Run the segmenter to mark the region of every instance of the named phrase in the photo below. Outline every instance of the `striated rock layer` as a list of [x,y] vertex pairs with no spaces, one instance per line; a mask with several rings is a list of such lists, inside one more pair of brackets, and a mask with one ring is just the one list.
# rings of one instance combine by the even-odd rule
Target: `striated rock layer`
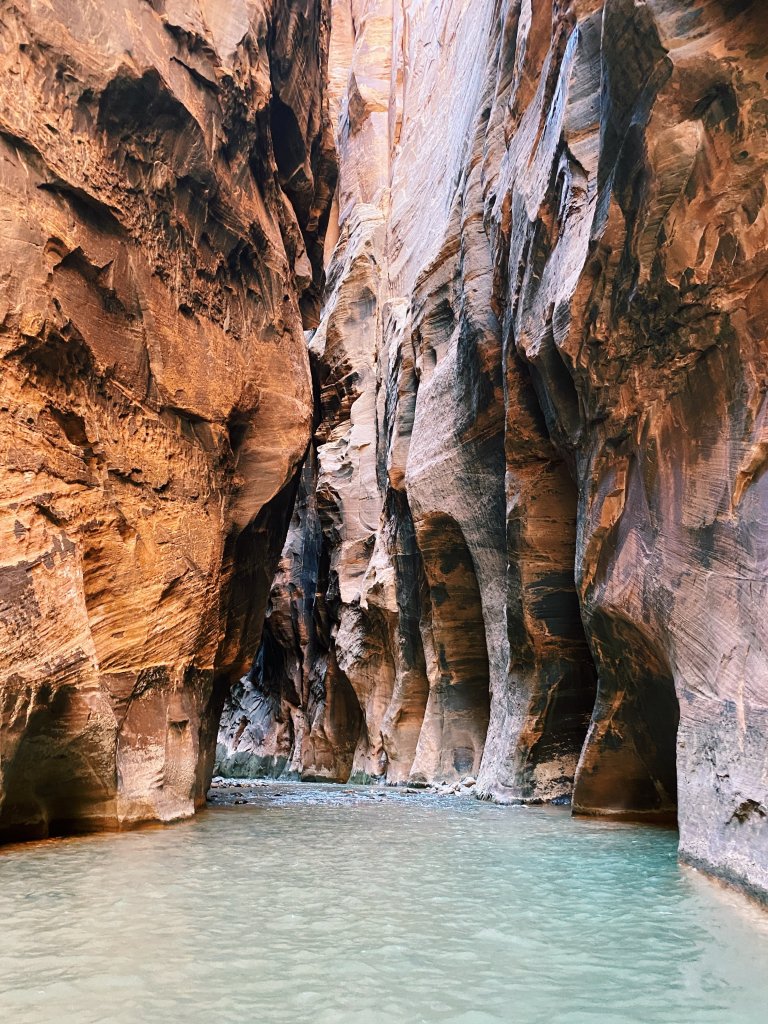
[[313,398],[303,329],[316,320],[323,277],[321,249],[335,182],[335,158],[324,90],[330,17],[322,0],[124,0],[19,0],[0,9],[0,231],[3,253],[0,299],[2,493],[0,587],[0,839],[187,816],[206,796],[223,693],[248,669],[259,641],[264,609],[295,492],[294,477],[310,436]]
[[310,344],[320,392],[320,426],[271,601],[265,646],[221,728],[219,770],[236,770],[238,756],[263,771],[289,770],[302,776],[428,782],[477,773],[480,794],[501,801],[570,801],[578,813],[679,821],[682,857],[765,896],[768,891],[768,432],[768,207],[768,10],[750,0],[403,0],[335,0],[330,76],[340,160],[337,237],[322,320]]

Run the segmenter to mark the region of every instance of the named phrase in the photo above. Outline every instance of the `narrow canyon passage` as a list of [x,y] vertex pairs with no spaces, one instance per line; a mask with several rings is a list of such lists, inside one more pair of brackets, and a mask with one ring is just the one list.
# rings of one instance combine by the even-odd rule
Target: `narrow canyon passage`
[[511,1024],[764,1024],[768,1002],[768,52],[768,3],[763,0],[0,0],[0,918],[0,1020],[20,1024]]

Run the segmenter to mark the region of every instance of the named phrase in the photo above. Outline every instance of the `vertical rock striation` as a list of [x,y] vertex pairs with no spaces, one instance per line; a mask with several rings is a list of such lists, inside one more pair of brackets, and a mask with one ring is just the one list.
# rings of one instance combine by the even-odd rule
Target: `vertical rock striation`
[[295,493],[295,475],[310,436],[313,398],[303,328],[316,320],[323,280],[322,247],[335,181],[335,158],[324,89],[330,17],[322,0],[234,0],[229,2],[21,0],[0,10],[0,231],[4,256],[0,292],[2,497],[0,587],[0,837],[31,836],[186,816],[205,798],[223,692],[248,669],[259,641],[266,599]]
[[679,821],[683,857],[761,894],[768,893],[768,494],[766,490],[768,330],[766,174],[768,167],[768,12],[750,0],[431,0],[427,3],[335,0],[330,78],[339,149],[338,235],[321,323],[310,344],[321,398],[315,449],[272,597],[267,637],[248,685],[260,697],[260,731],[232,730],[232,711],[221,734],[220,765],[231,768],[237,750],[275,753],[299,775],[429,782],[477,772],[479,793],[501,801],[567,801],[580,813]]

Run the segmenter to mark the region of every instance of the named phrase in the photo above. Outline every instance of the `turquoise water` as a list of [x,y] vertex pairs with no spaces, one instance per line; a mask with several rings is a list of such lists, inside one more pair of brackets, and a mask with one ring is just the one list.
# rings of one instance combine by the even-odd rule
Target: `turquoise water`
[[652,1024],[764,1024],[768,1019],[768,914],[676,863],[676,835],[660,829],[573,820],[564,811],[498,807],[469,800],[367,789],[273,784],[239,792],[247,805],[213,807],[194,820],[167,828],[17,846],[0,851],[0,1021],[16,1024],[156,1024],[289,1024],[595,1024],[601,1022]]

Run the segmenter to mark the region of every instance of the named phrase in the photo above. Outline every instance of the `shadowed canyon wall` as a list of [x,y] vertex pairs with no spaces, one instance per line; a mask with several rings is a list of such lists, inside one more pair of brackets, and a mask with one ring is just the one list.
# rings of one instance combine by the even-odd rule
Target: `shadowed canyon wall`
[[2,495],[0,589],[0,838],[21,837],[187,816],[206,798],[223,695],[250,668],[311,428],[313,397],[303,328],[316,324],[323,279],[322,248],[337,173],[325,86],[330,17],[323,0],[124,0],[24,0],[0,5],[0,224],[3,256],[0,296]]
[[339,156],[338,241],[330,259],[324,311],[310,344],[319,396],[319,419],[270,603],[260,656],[226,708],[219,739],[219,771],[424,782],[476,775],[479,794],[501,801],[571,801],[577,813],[679,821],[682,857],[764,895],[768,892],[768,473],[768,288],[768,45],[768,9],[745,0],[433,0],[427,3],[335,0],[329,77]]

